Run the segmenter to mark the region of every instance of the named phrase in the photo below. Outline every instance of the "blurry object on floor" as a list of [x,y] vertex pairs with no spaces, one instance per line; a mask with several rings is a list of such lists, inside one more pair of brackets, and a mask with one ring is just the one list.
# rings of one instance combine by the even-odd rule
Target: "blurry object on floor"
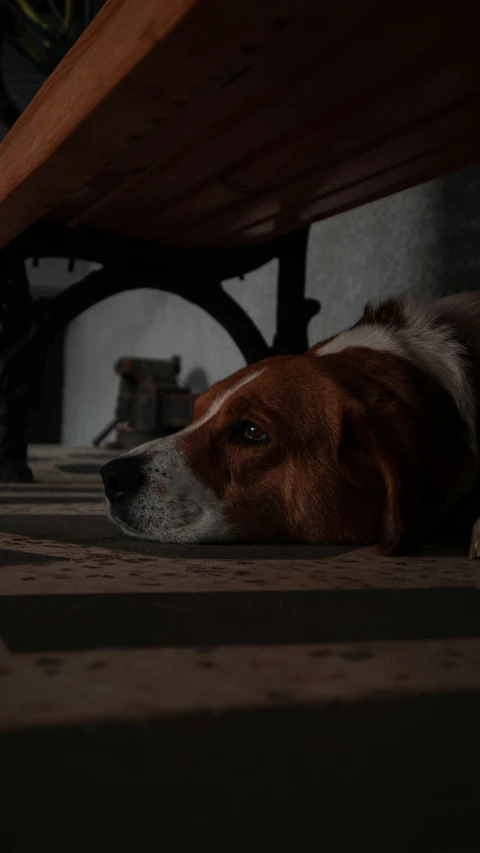
[[212,383],[209,379],[205,371],[202,367],[192,368],[186,377],[186,384],[196,396],[206,392]]
[[95,447],[99,446],[113,429],[117,429],[116,440],[106,445],[109,449],[127,450],[154,439],[167,436],[184,428],[191,420],[193,402],[195,395],[186,387],[181,387],[176,380],[180,370],[180,358],[175,355],[169,360],[146,359],[123,357],[116,362],[115,371],[121,378],[115,415],[113,419],[92,442]]

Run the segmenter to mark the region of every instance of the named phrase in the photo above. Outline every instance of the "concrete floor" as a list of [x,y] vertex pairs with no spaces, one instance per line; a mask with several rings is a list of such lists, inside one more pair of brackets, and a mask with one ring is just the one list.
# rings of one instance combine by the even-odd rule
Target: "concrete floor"
[[293,833],[297,843],[313,831],[336,840],[327,850],[366,848],[464,853],[480,849],[480,740],[477,733],[480,708],[480,570],[464,553],[431,548],[415,558],[376,559],[368,550],[275,545],[173,547],[124,538],[106,520],[98,470],[104,456],[97,451],[43,447],[32,450],[36,484],[0,487],[0,767],[7,784],[0,832],[1,850],[25,850],[44,833],[52,841],[51,805],[56,833],[69,832],[69,849],[127,840],[137,846],[176,832],[194,834],[198,848],[227,849],[226,833]]

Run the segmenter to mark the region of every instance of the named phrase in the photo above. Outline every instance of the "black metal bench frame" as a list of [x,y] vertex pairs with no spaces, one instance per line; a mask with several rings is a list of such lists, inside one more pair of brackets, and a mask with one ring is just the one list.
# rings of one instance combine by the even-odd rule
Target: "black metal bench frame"
[[[305,281],[308,228],[244,249],[218,250],[194,250],[160,246],[82,229],[72,229],[49,223],[33,226],[0,252],[0,481],[29,481],[33,478],[27,462],[27,448],[24,436],[29,410],[39,403],[42,373],[46,347],[65,326],[85,310],[106,298],[127,290],[153,288],[176,294],[201,307],[223,326],[238,346],[247,363],[253,363],[271,355],[302,352],[308,347],[307,329],[309,321],[320,309],[319,301],[305,297]],[[276,333],[271,347],[251,318],[223,288],[222,281],[247,274],[274,258],[278,258],[279,266],[277,292]],[[101,268],[90,273],[82,280],[49,299],[32,300],[24,262],[44,258],[62,258],[102,264]]]

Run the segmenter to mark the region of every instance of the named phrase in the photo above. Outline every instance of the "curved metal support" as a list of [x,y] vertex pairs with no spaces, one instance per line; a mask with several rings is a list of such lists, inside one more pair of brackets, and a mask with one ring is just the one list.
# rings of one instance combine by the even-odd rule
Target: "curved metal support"
[[178,293],[211,313],[230,333],[249,363],[264,357],[264,342],[254,324],[238,304],[221,289],[220,282],[239,276],[243,276],[267,263],[273,258],[279,258],[277,313],[277,333],[270,354],[301,352],[308,348],[307,329],[309,321],[321,309],[318,300],[305,298],[306,259],[309,231],[308,227],[263,243],[239,249],[192,249],[164,246],[103,233],[87,228],[70,228],[50,223],[39,223],[26,231],[2,251],[5,256],[74,258],[102,264],[112,273],[116,272],[119,280],[127,277],[135,283],[109,290],[108,295],[133,287],[141,287],[134,281],[147,279],[153,283],[148,286]]
[[46,347],[63,328],[88,308],[109,297],[125,291],[144,288],[159,289],[181,296],[204,309],[228,331],[249,364],[262,359],[271,353],[265,340],[247,313],[223,289],[221,283],[203,284],[197,287],[173,281],[160,282],[155,278],[106,268],[90,273],[84,280],[73,285],[51,299],[32,302],[28,292],[28,282],[22,262],[15,264],[14,275],[4,279],[4,293],[9,284],[15,288],[15,305],[21,309],[16,315],[18,323],[13,322],[12,304],[7,301],[8,307],[0,333],[0,372],[0,482],[18,482],[31,481],[33,475],[27,464],[27,449],[24,437],[29,411],[39,393]]
[[2,253],[24,258],[71,258],[109,266],[115,264],[163,278],[185,279],[194,276],[197,282],[199,276],[206,280],[222,281],[247,274],[279,256],[284,237],[243,248],[213,249],[182,248],[173,246],[159,246],[156,242],[145,241],[98,231],[85,227],[73,228],[51,223],[38,223],[25,231],[7,246],[2,249]]
[[[154,245],[85,230],[41,225],[29,230],[2,251],[0,258],[0,454],[0,480],[18,481],[32,479],[26,461],[26,446],[23,437],[28,412],[34,395],[38,393],[45,349],[57,333],[88,308],[109,297],[125,291],[148,288],[166,291],[180,296],[204,309],[225,328],[235,342],[247,363],[253,363],[274,354],[302,352],[308,347],[307,326],[310,319],[319,309],[319,301],[305,298],[305,278],[308,229],[260,245],[238,250],[190,250]],[[251,318],[222,287],[222,280],[245,274],[274,258],[279,257],[277,329],[273,347],[269,346]],[[95,271],[51,299],[31,301],[23,261],[30,257],[57,257],[81,259],[104,264],[103,268]]]
[[196,282],[194,286],[180,281],[170,280],[159,281],[155,276],[121,271],[111,266],[91,273],[82,281],[71,286],[50,300],[45,328],[46,335],[50,338],[88,308],[109,297],[128,290],[153,289],[165,291],[182,297],[205,310],[225,328],[239,348],[247,363],[258,361],[270,355],[271,351],[263,336],[249,316],[223,288],[221,283]]

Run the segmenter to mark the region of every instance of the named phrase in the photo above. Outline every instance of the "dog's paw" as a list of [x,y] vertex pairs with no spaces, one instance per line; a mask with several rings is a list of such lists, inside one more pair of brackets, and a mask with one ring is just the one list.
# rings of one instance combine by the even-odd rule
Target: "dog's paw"
[[480,559],[480,517],[475,523],[472,528],[470,545],[469,554],[469,559]]

